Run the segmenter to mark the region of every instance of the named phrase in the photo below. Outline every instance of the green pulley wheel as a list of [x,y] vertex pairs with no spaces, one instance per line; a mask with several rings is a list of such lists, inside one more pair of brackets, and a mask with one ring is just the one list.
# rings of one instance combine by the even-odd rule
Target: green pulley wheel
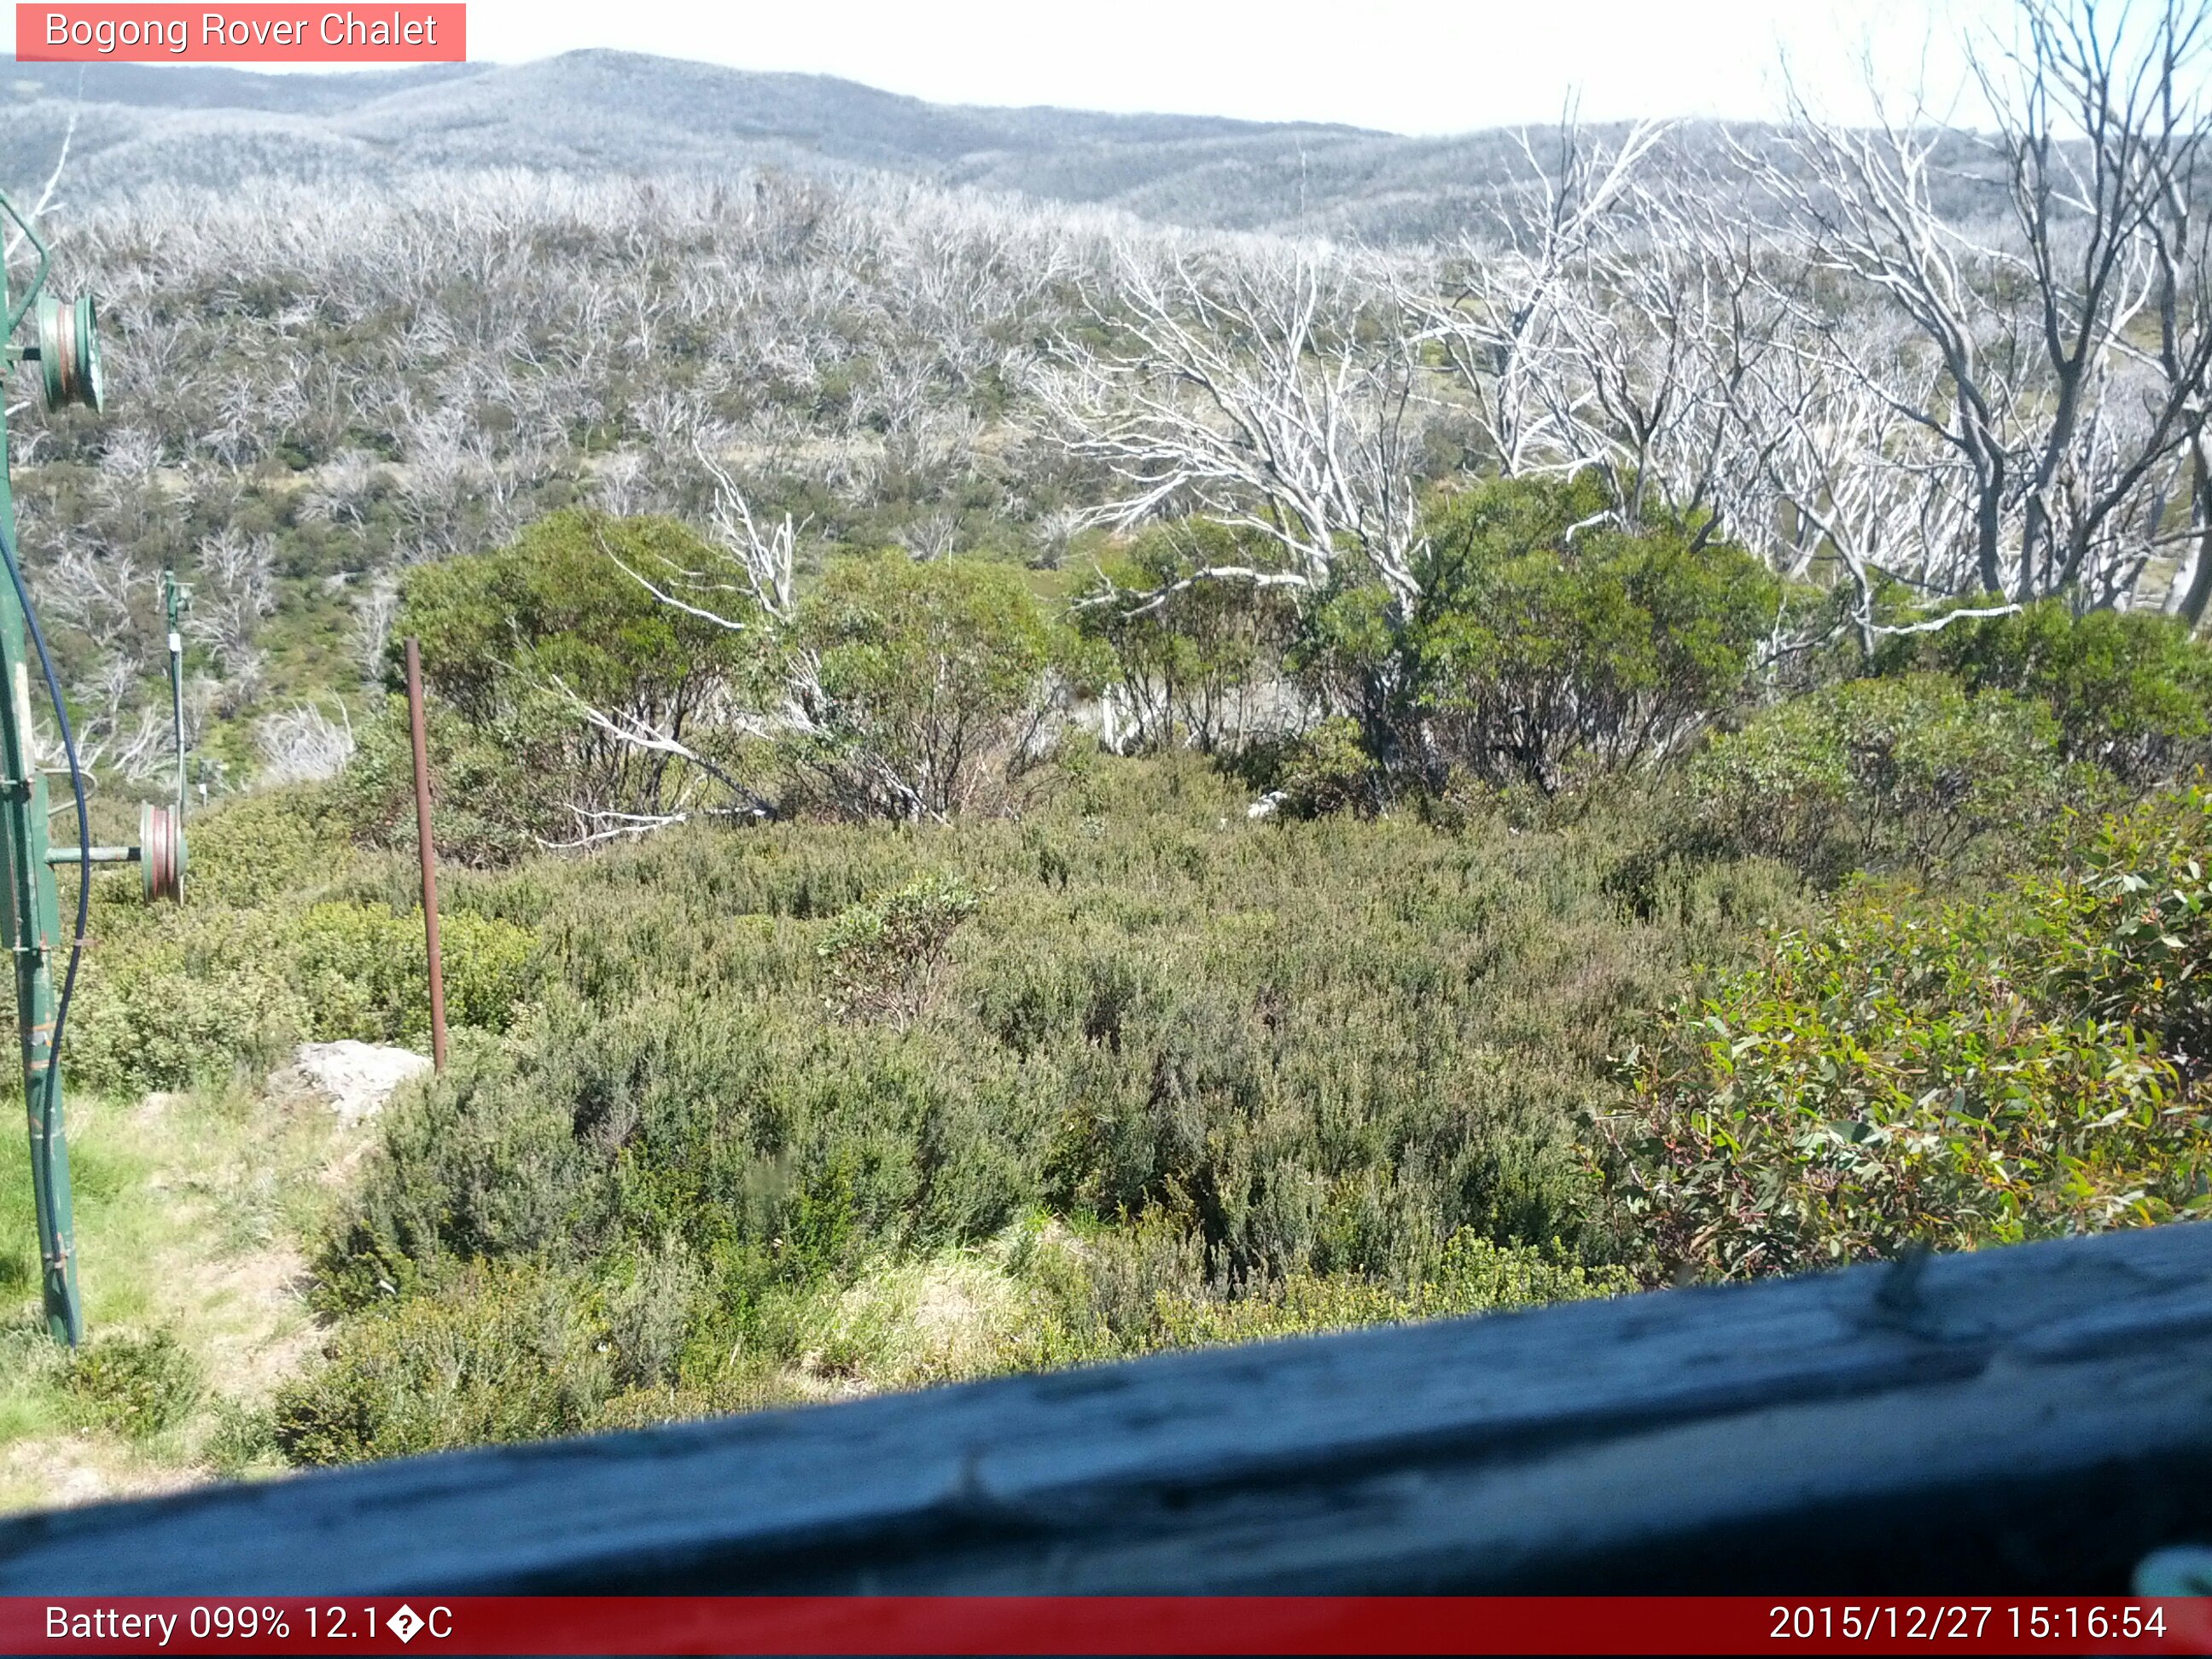
[[50,295],[41,294],[37,303],[38,353],[42,369],[46,404],[52,410],[75,402],[97,411],[102,407],[103,386],[94,298],[87,294],[69,306]]

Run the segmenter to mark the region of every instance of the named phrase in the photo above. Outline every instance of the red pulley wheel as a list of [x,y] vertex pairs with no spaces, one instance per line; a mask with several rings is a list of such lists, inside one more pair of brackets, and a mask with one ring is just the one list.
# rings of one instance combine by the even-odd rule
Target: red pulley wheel
[[180,819],[173,808],[149,804],[141,809],[140,860],[144,897],[150,902],[162,900],[180,902],[185,864],[185,850]]

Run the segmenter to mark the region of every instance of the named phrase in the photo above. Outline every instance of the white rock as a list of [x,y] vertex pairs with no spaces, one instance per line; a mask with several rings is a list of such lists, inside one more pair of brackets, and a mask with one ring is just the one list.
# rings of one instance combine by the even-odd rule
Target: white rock
[[1248,807],[1247,816],[1249,820],[1262,820],[1273,816],[1284,800],[1287,799],[1286,792],[1279,790],[1270,792],[1261,796]]
[[268,1084],[272,1095],[315,1094],[327,1097],[343,1123],[352,1125],[379,1112],[402,1081],[431,1067],[430,1059],[404,1048],[345,1040],[333,1042],[302,1044],[297,1050],[292,1065],[271,1075]]

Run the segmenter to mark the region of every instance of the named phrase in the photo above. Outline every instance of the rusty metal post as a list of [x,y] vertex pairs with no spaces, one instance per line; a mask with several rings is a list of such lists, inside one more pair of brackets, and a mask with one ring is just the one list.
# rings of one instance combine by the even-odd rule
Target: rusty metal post
[[414,776],[434,1067],[441,1072],[446,1066],[447,1046],[434,843],[432,834],[425,720],[418,640],[411,636],[405,641],[406,683],[410,719]]

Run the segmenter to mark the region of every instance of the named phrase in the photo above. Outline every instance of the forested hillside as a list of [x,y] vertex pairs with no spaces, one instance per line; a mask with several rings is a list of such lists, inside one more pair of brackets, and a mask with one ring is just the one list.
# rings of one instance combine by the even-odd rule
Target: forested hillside
[[[836,171],[700,149],[654,175],[538,143],[526,71],[331,83],[269,119],[401,135],[371,180],[171,179],[55,214],[63,286],[100,294],[112,354],[107,413],[25,414],[14,459],[33,586],[65,670],[103,816],[159,787],[168,762],[159,573],[185,578],[195,810],[188,903],[151,912],[103,885],[67,1066],[96,1110],[82,1199],[97,1341],[71,1361],[18,1333],[0,1376],[20,1439],[70,1425],[173,1477],[565,1432],[1350,1323],[1477,1312],[2200,1216],[2212,1206],[2212,1115],[2203,1101],[2212,659],[2198,634],[2212,591],[2212,254],[2198,167],[2212,129],[2177,78],[2199,50],[2172,18],[2094,52],[2035,3],[1998,131],[1845,131],[1796,109],[1759,132],[1565,130],[1492,151],[1386,241],[1324,237],[1258,193],[1203,215],[1097,179],[1285,135],[1029,112],[940,112],[843,88],[747,82],[777,131],[837,132]],[[262,1085],[301,1041],[426,1042],[398,639],[422,647],[455,1060],[343,1135]],[[308,1285],[278,1362],[240,1365],[237,1322],[101,1262],[191,1231],[234,1214]],[[128,154],[123,118],[79,130],[88,162]],[[599,58],[532,67],[540,78],[639,72]],[[0,1267],[34,1287],[26,1223]],[[1301,134],[1342,161],[1370,135]],[[229,111],[276,94],[209,82]]]
[[[1394,240],[1448,234],[1488,208],[1522,162],[1516,135],[1494,130],[1431,140],[1316,123],[1256,123],[1212,118],[935,105],[828,76],[750,72],[628,52],[588,50],[530,64],[447,65],[348,75],[274,76],[198,67],[17,64],[10,100],[0,103],[0,174],[12,184],[43,179],[63,134],[74,129],[70,201],[84,208],[154,187],[223,188],[250,178],[394,187],[418,171],[506,169],[677,178],[770,167],[833,179],[881,170],[933,185],[1109,208],[1190,227],[1286,230]],[[1478,92],[1466,112],[1470,130],[1489,126]]]

